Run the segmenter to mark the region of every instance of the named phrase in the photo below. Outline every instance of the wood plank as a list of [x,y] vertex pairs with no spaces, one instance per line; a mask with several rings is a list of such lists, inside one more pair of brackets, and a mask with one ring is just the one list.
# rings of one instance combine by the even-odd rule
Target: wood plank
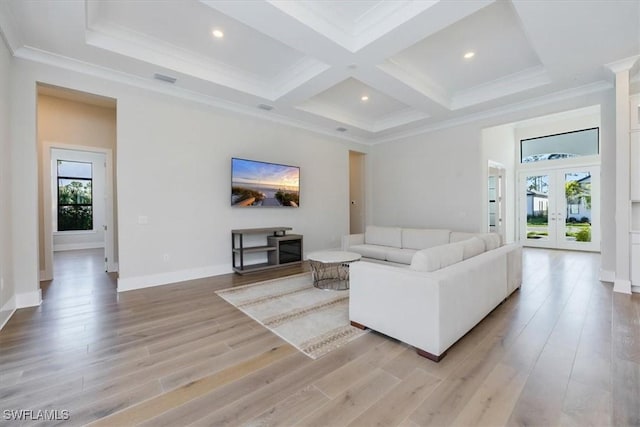
[[91,425],[96,426],[110,426],[117,425],[121,426],[138,424],[160,413],[167,411],[208,392],[236,380],[250,372],[257,370],[271,363],[296,351],[294,347],[287,344],[272,349],[258,356],[214,374],[200,379],[194,382],[172,390],[142,403],[127,408],[115,414],[103,418]]
[[528,375],[523,372],[505,364],[499,363],[477,390],[452,423],[453,426],[483,425],[490,426],[506,425],[509,418],[525,384]]
[[381,397],[374,405],[352,421],[347,425],[354,426],[389,425],[394,425],[398,424],[407,418],[415,409],[422,402],[431,394],[436,390],[441,380],[430,375],[418,368],[407,377]]
[[350,388],[341,393],[322,406],[318,405],[316,410],[307,417],[300,420],[297,424],[309,427],[340,426],[348,425],[353,420],[371,408],[383,396],[399,383],[398,379],[390,374],[379,369],[375,369],[363,377],[360,377],[360,381]]
[[306,415],[314,411],[330,400],[314,386],[310,385],[302,389],[250,420],[243,424],[246,427],[288,426],[293,425]]
[[611,393],[598,387],[594,387],[582,384],[576,381],[570,381],[563,404],[562,411],[558,424],[565,426],[572,426],[581,427],[586,426],[603,427],[612,426],[612,400]]
[[405,346],[393,340],[386,340],[379,345],[375,347],[362,356],[346,364],[320,379],[313,384],[327,396],[332,399],[343,393],[346,390],[354,383],[358,382],[360,379],[395,357],[406,349]]
[[381,342],[384,339],[373,334],[366,334],[352,341],[340,351],[331,352],[299,369],[285,373],[278,379],[246,395],[232,403],[222,408],[212,412],[202,419],[197,420],[197,424],[219,425],[226,424],[238,425],[248,421],[281,402],[316,380],[357,358],[362,356],[365,352]]

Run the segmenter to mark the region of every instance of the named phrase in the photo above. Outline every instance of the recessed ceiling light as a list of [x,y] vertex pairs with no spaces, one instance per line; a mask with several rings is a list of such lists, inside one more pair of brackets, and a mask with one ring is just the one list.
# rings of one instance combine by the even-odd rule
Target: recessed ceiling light
[[365,102],[369,100],[369,97],[367,95],[363,95],[361,98],[361,101]]
[[468,51],[462,56],[466,59],[470,59],[474,57],[475,56],[475,52],[471,51]]
[[213,36],[216,38],[223,38],[224,36],[224,32],[218,29],[214,29],[212,32]]

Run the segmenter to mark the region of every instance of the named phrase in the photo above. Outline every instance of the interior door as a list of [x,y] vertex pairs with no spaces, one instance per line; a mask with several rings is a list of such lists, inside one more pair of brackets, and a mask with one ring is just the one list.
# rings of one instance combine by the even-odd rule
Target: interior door
[[521,239],[525,246],[592,251],[600,251],[599,166],[587,166],[566,168],[529,170],[520,174],[520,202],[521,210],[520,219]]

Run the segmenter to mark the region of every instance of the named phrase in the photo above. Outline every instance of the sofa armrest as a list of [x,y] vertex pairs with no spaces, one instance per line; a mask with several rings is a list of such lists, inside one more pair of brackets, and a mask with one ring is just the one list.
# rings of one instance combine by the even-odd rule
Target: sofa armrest
[[356,234],[346,235],[342,237],[342,250],[347,251],[348,251],[351,246],[364,244],[364,233],[360,234]]
[[350,285],[349,316],[350,320],[419,348],[434,355],[441,354],[438,347],[439,337],[439,286],[437,281],[431,279],[432,273],[419,272],[406,268],[364,261],[350,263]]

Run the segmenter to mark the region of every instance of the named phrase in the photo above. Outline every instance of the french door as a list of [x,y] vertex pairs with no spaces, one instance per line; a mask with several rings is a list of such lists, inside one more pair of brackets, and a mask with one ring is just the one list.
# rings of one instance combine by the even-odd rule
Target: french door
[[600,251],[600,169],[598,165],[579,167],[529,170],[520,172],[519,180],[520,196],[520,239],[525,246],[592,251]]

